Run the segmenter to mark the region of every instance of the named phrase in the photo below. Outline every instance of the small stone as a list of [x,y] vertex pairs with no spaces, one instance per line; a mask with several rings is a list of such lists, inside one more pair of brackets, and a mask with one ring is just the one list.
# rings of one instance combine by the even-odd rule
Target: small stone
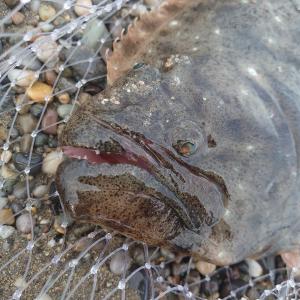
[[131,263],[131,259],[129,256],[127,251],[119,251],[119,252],[115,254],[112,258],[110,262],[110,269],[114,274],[119,275],[123,274],[129,268]]
[[0,209],[0,225],[10,225],[14,224],[15,220],[15,218],[11,209],[9,208],[2,208],[4,209]]
[[68,104],[70,101],[70,97],[68,93],[62,93],[64,94],[60,94],[58,97],[59,102],[63,104]]
[[52,86],[54,85],[57,78],[57,74],[53,71],[47,70],[45,73],[45,80],[47,83],[48,84]]
[[27,89],[27,94],[31,100],[32,99],[34,102],[38,102],[38,103],[46,101],[45,100],[45,98],[51,99],[52,97],[52,88],[51,86],[39,81],[36,81],[31,87]]
[[26,213],[19,216],[16,221],[16,226],[17,230],[21,232],[26,234],[31,233],[31,228],[35,226],[35,219],[30,216],[30,214]]
[[42,1],[38,0],[31,0],[30,3],[30,8],[32,11],[37,13],[39,11],[40,3]]
[[216,265],[206,262],[202,261],[198,261],[195,265],[196,268],[199,272],[200,273],[205,276],[210,274],[216,270]]
[[137,3],[133,5],[131,11],[130,9],[130,14],[133,16],[138,17],[147,12],[147,8],[146,6],[142,4]]
[[50,35],[48,36],[44,36],[40,37],[35,40],[34,45],[35,52],[39,60],[43,62],[49,67],[54,67],[57,62],[58,62],[58,58],[60,50],[58,44],[52,39]]
[[19,115],[18,118],[19,130],[21,134],[30,133],[36,128],[37,124],[37,120],[30,114],[27,114],[23,115]]
[[4,0],[5,4],[9,7],[12,8],[16,6],[19,2],[19,0]]
[[55,175],[58,167],[63,160],[64,160],[63,153],[60,151],[54,151],[47,154],[47,155],[44,159],[42,169],[45,174],[51,175]]
[[47,135],[43,133],[38,133],[35,139],[35,146],[40,147],[41,147],[47,144],[48,142],[48,135]]
[[35,187],[33,191],[33,193],[32,191],[34,197],[41,198],[47,194],[48,192],[48,186],[46,185],[40,185],[36,187]]
[[73,105],[71,104],[66,104],[64,105],[60,105],[57,110],[58,115],[63,119],[67,116],[70,115],[71,112],[73,108]]
[[[29,154],[27,153],[18,152],[13,154],[13,160],[15,168],[20,171],[24,171],[24,170],[28,165]],[[31,175],[35,175],[40,172],[43,158],[41,154],[36,153],[32,153],[30,162],[29,166],[30,170],[29,174]]]
[[90,14],[90,9],[92,6],[92,1],[90,0],[77,0],[74,9],[75,12],[78,16],[82,16]]
[[15,281],[14,285],[18,288],[21,289],[25,289],[27,286],[27,284],[24,278],[22,277],[18,277]]
[[8,166],[7,165],[3,165],[1,168],[1,176],[5,179],[13,179],[17,177],[18,175],[17,173]]
[[52,298],[47,294],[42,294],[42,295],[36,298],[36,300],[52,300]]
[[13,23],[16,25],[18,25],[22,23],[23,23],[23,22],[25,18],[24,14],[21,13],[21,12],[17,12],[13,14],[11,18]]
[[24,182],[20,182],[16,184],[13,189],[13,195],[18,199],[22,199],[27,198],[27,188],[25,183]]
[[248,265],[249,270],[248,271],[250,276],[253,277],[258,277],[262,275],[263,273],[263,269],[260,264],[256,261],[252,259],[247,259],[246,261]]
[[11,226],[5,225],[0,225],[0,238],[2,239],[6,239],[12,235],[15,231],[15,228]]
[[5,162],[3,163],[8,163],[10,160],[12,156],[12,152],[10,150],[6,150],[2,152],[1,155],[1,161]]
[[0,209],[4,208],[7,204],[8,202],[8,198],[4,197],[0,197]]
[[27,87],[37,80],[35,76],[35,72],[30,70],[23,70],[15,68],[13,69],[9,70],[7,74],[8,78],[11,82],[15,82],[16,85],[23,87]]
[[53,137],[49,137],[48,142],[48,146],[51,148],[56,148],[58,147],[58,143],[57,139]]
[[56,15],[56,11],[54,7],[48,4],[41,3],[39,10],[39,15],[41,20],[46,21],[49,19],[51,19]]
[[52,109],[48,109],[43,118],[42,123],[42,129],[45,133],[54,135],[57,133],[57,129],[58,115],[56,111]]
[[20,148],[21,152],[24,152],[25,153],[30,151],[31,146],[32,142],[32,138],[30,134],[24,134],[21,139],[20,142]]
[[16,106],[18,106],[20,110],[19,109],[19,114],[27,114],[30,109],[31,105],[28,100],[25,94],[21,94],[17,95],[14,102],[15,102]]
[[41,104],[35,104],[31,106],[30,111],[32,115],[38,118],[41,116],[43,109],[44,106]]

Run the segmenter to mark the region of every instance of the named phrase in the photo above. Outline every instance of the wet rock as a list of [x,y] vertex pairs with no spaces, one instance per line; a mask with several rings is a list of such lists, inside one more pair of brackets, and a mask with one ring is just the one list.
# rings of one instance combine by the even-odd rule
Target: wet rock
[[5,225],[0,225],[0,238],[2,239],[6,239],[12,235],[15,231],[15,228],[11,226]]
[[263,273],[263,269],[260,264],[256,261],[252,259],[247,259],[246,261],[248,265],[249,276],[250,275],[252,277],[258,277],[262,275]]
[[40,6],[39,11],[39,15],[41,20],[44,21],[48,21],[46,20],[51,19],[56,15],[56,11],[55,8],[51,5],[43,3]]
[[19,115],[18,119],[19,129],[19,130],[21,134],[32,133],[32,131],[36,128],[37,124],[37,120],[30,114],[27,114],[23,115]]
[[64,160],[63,153],[59,151],[54,151],[47,154],[43,161],[42,169],[45,174],[51,175],[55,175],[57,169],[61,162]]
[[75,13],[79,16],[89,15],[88,14],[90,13],[90,9],[92,6],[92,1],[90,0],[77,0],[75,5],[74,8]]
[[41,104],[35,104],[31,106],[30,111],[32,115],[38,118],[39,118],[43,110],[43,107],[45,107]]
[[35,219],[30,216],[30,214],[26,213],[19,216],[16,221],[16,226],[17,230],[21,232],[26,234],[31,233],[31,228],[35,226]]
[[93,55],[96,53],[91,49],[84,46],[79,46],[74,52],[74,48],[66,49],[65,52],[66,57],[68,57],[68,61],[75,73],[79,79],[85,78],[83,79],[88,79],[92,78],[106,74],[106,67],[104,63],[100,57]]
[[35,139],[35,146],[40,147],[45,145],[48,144],[48,135],[47,135],[43,133],[38,133]]
[[200,273],[205,276],[208,275],[212,273],[216,270],[216,265],[206,262],[202,261],[198,261],[195,265],[196,268],[199,272]]
[[35,102],[43,102],[47,99],[49,99],[50,100],[52,96],[52,88],[51,86],[39,81],[36,81],[31,87],[27,89],[27,94],[31,100],[32,100]]
[[15,68],[8,71],[7,75],[9,79],[11,82],[15,82],[16,85],[23,87],[27,87],[35,81],[36,81],[35,72],[30,70],[23,70]]
[[52,109],[48,109],[45,114],[42,121],[42,129],[45,133],[54,135],[57,133],[57,129],[58,115],[56,111]]
[[36,187],[35,187],[33,191],[33,193],[32,191],[34,197],[41,198],[47,194],[48,192],[48,186],[46,185],[40,185]]
[[14,224],[15,220],[15,218],[11,209],[9,208],[2,208],[4,209],[0,209],[0,225],[10,225]]
[[21,13],[21,12],[17,12],[13,14],[11,18],[13,23],[16,25],[19,25],[24,22],[25,17],[24,14]]
[[114,274],[119,275],[123,274],[130,266],[131,262],[131,258],[129,256],[127,251],[119,251],[119,252],[115,254],[112,258],[110,262],[110,269]]
[[[28,153],[24,153],[21,152],[13,154],[13,161],[14,165],[17,170],[22,171],[27,167],[29,158],[29,154]],[[32,153],[30,164],[29,163],[30,170],[29,174],[32,175],[34,175],[40,172],[42,166],[42,162],[43,158],[41,154],[36,153]]]

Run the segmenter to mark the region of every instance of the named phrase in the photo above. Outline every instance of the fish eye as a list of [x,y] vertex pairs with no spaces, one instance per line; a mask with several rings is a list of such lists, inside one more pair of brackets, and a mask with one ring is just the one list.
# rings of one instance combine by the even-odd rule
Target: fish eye
[[190,141],[188,141],[178,140],[176,144],[173,144],[173,148],[177,151],[178,154],[184,156],[184,157],[188,157],[194,154],[197,150],[197,145],[194,143]]

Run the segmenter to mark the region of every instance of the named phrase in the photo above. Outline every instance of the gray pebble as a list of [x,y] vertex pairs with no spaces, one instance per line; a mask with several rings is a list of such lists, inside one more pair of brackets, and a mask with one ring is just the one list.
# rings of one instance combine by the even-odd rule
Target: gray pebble
[[24,182],[20,182],[16,184],[13,189],[13,195],[18,199],[22,199],[27,198],[27,192],[26,183]]
[[13,191],[14,186],[17,180],[18,179],[15,178],[11,179],[6,179],[4,183],[4,185],[1,190],[6,195],[8,195],[12,193]]
[[0,197],[0,209],[4,208],[7,204],[8,203],[8,199],[5,197]]
[[19,0],[4,0],[5,4],[9,7],[12,8],[16,6],[19,2]]
[[18,214],[22,209],[23,211],[24,206],[23,208],[22,204],[15,202],[14,201],[11,205],[11,209],[12,209],[14,214]]
[[[29,156],[29,154],[20,152],[13,154],[13,163],[17,170],[22,171],[27,167]],[[34,175],[40,172],[42,165],[43,158],[41,154],[36,153],[32,153],[31,159],[29,167],[30,167],[30,175]]]
[[33,196],[39,198],[40,198],[44,196],[48,193],[48,186],[46,185],[40,185],[36,187],[35,187],[33,191]]
[[38,133],[35,139],[35,146],[40,147],[48,144],[48,135],[45,134],[41,132],[42,133]]
[[120,275],[129,268],[131,263],[131,259],[129,256],[127,251],[119,251],[119,252],[115,254],[112,258],[110,262],[110,271],[117,275]]
[[58,142],[56,138],[54,137],[50,137],[48,141],[48,146],[51,148],[57,148],[58,144]]
[[15,232],[15,228],[11,226],[5,225],[0,225],[0,238],[2,239],[6,239],[10,236]]
[[24,134],[21,139],[20,142],[20,150],[25,153],[29,152],[31,147],[32,142],[32,138],[30,134]]
[[31,231],[32,225],[34,228],[35,224],[35,219],[30,217],[31,216],[27,213],[24,214],[19,216],[16,221],[16,226],[17,230],[23,233],[30,233]]
[[40,104],[34,104],[36,105],[32,105],[30,109],[31,114],[36,117],[39,118],[42,112],[44,105]]
[[77,90],[77,87],[75,86],[75,82],[70,79],[63,77],[61,77],[57,83],[55,90],[55,93],[60,91],[65,90],[70,94],[75,94]]
[[60,105],[57,110],[58,115],[63,119],[68,115],[69,115],[73,107],[73,105],[71,104],[67,104],[63,105]]

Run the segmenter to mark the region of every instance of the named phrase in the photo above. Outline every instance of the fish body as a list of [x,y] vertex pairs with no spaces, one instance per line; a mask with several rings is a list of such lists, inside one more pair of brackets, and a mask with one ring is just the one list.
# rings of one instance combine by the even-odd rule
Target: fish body
[[[156,30],[154,25],[152,38],[133,56],[125,41],[121,42],[119,53],[127,52],[132,59],[130,69],[126,70],[126,76],[119,76],[115,67],[113,84],[74,113],[60,138],[60,143],[69,159],[60,166],[56,181],[59,192],[67,208],[77,221],[96,223],[152,245],[164,246],[200,255],[203,259],[222,265],[234,263],[248,257],[257,257],[298,247],[300,243],[299,203],[300,193],[299,171],[300,135],[300,17],[294,1],[265,0],[259,1],[192,1]],[[176,1],[170,1],[170,14],[176,10]]]

